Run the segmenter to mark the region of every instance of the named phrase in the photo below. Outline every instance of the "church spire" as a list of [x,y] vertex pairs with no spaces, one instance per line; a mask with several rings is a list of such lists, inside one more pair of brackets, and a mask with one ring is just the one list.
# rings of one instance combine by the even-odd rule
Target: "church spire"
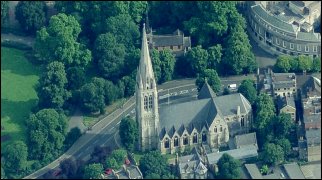
[[138,83],[142,82],[143,86],[145,89],[150,88],[152,88],[152,86],[155,86],[154,76],[151,59],[149,53],[147,38],[145,24],[143,24],[143,26],[142,31],[143,31],[142,35],[142,39],[141,54],[138,72],[137,79]]

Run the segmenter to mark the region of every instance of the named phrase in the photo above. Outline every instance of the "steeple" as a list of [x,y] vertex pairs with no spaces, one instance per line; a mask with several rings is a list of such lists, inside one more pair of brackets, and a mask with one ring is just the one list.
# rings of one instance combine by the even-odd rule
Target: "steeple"
[[142,83],[144,89],[148,89],[153,88],[154,85],[155,87],[154,75],[153,71],[152,64],[149,53],[147,38],[145,26],[145,24],[143,24],[143,26],[142,31],[143,29],[141,52],[141,56],[138,70],[137,79],[137,83]]

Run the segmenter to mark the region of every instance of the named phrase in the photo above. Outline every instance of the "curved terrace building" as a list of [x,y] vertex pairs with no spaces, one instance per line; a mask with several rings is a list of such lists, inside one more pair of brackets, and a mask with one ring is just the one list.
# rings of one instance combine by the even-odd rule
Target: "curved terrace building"
[[248,21],[250,25],[248,28],[249,33],[258,44],[265,50],[277,55],[283,54],[294,55],[306,55],[314,57],[318,56],[321,57],[321,33],[314,33],[313,24],[321,18],[321,1],[271,1],[273,2],[265,1],[252,1],[248,3]]

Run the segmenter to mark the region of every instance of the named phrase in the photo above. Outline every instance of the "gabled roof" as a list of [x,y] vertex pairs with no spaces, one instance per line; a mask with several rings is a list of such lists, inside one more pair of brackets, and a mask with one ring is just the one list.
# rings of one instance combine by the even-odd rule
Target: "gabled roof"
[[251,145],[253,146],[257,146],[257,144],[256,133],[254,132],[252,133],[244,134],[240,135],[236,135],[234,139],[235,141],[236,148],[239,148]]
[[291,95],[291,97],[284,97],[278,96],[277,103],[279,109],[281,109],[285,107],[285,106],[289,106],[295,109],[296,108],[294,99]]
[[198,94],[198,99],[212,98],[216,97],[216,94],[215,93],[207,82],[208,81],[206,81],[200,90]]

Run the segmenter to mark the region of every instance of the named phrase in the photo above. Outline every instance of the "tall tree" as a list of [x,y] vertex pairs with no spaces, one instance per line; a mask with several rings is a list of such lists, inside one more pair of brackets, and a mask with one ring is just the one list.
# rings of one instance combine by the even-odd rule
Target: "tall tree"
[[152,174],[157,174],[161,177],[163,178],[168,177],[168,178],[171,177],[170,167],[168,166],[167,159],[161,155],[161,153],[157,151],[151,151],[147,153],[140,159],[140,161],[139,165],[141,172],[142,170],[143,177],[150,177],[153,175],[154,178],[156,176]]
[[1,1],[1,26],[2,28],[4,24],[5,25],[8,21],[9,15],[9,1]]
[[284,161],[284,152],[281,146],[273,143],[266,143],[264,146],[263,155],[262,153],[262,158],[265,163],[272,164],[278,164]]
[[16,7],[15,14],[16,18],[20,24],[22,28],[22,29],[31,34],[35,34],[37,30],[38,30],[43,26],[46,24],[47,8],[47,7],[44,1],[19,1]]
[[299,55],[297,59],[298,59],[298,69],[302,71],[307,71],[307,72],[311,70],[313,62],[313,59],[311,57],[303,55]]
[[277,145],[281,146],[284,152],[284,157],[286,160],[287,156],[291,153],[291,144],[289,140],[285,138],[281,138],[283,139],[277,139],[276,142]]
[[78,168],[77,162],[76,162],[75,158],[71,157],[71,158],[66,159],[61,162],[60,163],[60,168],[62,169],[62,173],[66,175],[67,177],[71,179],[74,178],[77,172]]
[[175,62],[175,58],[174,56],[169,49],[165,49],[160,52],[161,70],[161,74],[160,81],[158,82],[162,83],[167,81],[172,80],[172,78],[174,70]]
[[272,128],[271,128],[275,137],[279,139],[284,137],[288,137],[290,134],[292,128],[294,128],[294,123],[291,118],[291,116],[290,114],[282,113],[278,115],[280,116],[275,116],[272,120]]
[[16,173],[19,171],[24,170],[27,166],[27,157],[28,155],[27,146],[24,142],[20,141],[15,141],[12,143],[7,145],[5,148],[3,153],[4,157],[4,166],[7,172],[12,172]]
[[68,133],[65,139],[65,143],[67,146],[68,147],[72,146],[73,144],[82,134],[79,128],[77,127],[75,127],[71,129]]
[[218,166],[218,170],[219,178],[228,179],[240,179],[241,177],[241,173],[239,169],[240,169],[241,165],[239,161],[234,159],[233,157],[226,153],[224,153],[220,159],[219,159],[217,164]]
[[100,90],[95,84],[91,82],[92,83],[88,83],[83,86],[82,87],[80,93],[81,101],[83,110],[87,111],[88,112],[95,112],[99,111],[103,114],[105,105],[104,100],[105,102],[104,94],[104,90]]
[[321,72],[321,58],[319,57],[315,57],[314,59],[313,57],[312,70],[314,72]]
[[114,35],[110,33],[106,33],[108,34],[100,34],[95,42],[95,48],[94,46],[97,61],[98,63],[98,67],[103,77],[114,80],[119,78],[123,69],[124,64],[125,52],[125,46],[122,44],[117,42],[117,41]]
[[274,117],[275,113],[275,107],[272,98],[268,95],[264,93],[261,93],[258,97],[255,103],[256,107],[256,115],[255,122],[254,124],[256,128],[260,130],[264,130],[269,124],[272,118]]
[[245,80],[244,79],[238,89],[238,92],[244,95],[247,100],[252,104],[254,103],[257,97],[257,92],[254,86],[254,81],[249,79]]
[[105,83],[104,89],[105,103],[106,105],[110,105],[115,100],[119,97],[117,97],[117,92],[118,90],[116,86],[116,85],[113,84],[113,82],[106,80]]
[[53,108],[58,109],[62,108],[66,100],[70,97],[71,97],[71,93],[70,92],[66,90],[67,82],[66,74],[65,71],[64,64],[60,62],[55,61],[51,63],[46,67],[46,72],[41,76],[40,80],[40,84],[38,90],[39,104],[41,107],[48,108]]
[[136,122],[130,117],[126,117],[121,120],[121,121],[119,129],[120,129],[119,133],[121,140],[122,143],[128,151],[133,151],[136,143],[138,139],[138,128]]
[[129,76],[125,76],[121,78],[122,83],[124,86],[124,95],[125,97],[129,97],[133,95],[134,95],[135,91],[135,86],[136,82],[134,76],[133,77],[134,73],[133,73]]
[[29,155],[33,158],[40,160],[47,161],[52,160],[53,157],[57,156],[60,150],[62,149],[66,134],[67,130],[67,119],[64,114],[60,113],[53,109],[43,109],[34,114],[32,114],[27,122],[28,132],[28,136],[29,146],[28,146],[30,154]]
[[74,16],[63,14],[60,13],[51,17],[48,27],[43,27],[37,34],[35,42],[35,49],[36,55],[41,61],[48,62],[54,61],[54,60],[62,62],[68,67],[73,66],[79,66],[83,68],[91,61],[92,57],[91,53],[84,45],[77,42],[78,35],[81,31],[81,28]]
[[290,62],[293,57],[292,57],[288,55],[282,55],[278,57],[275,65],[274,65],[277,71],[283,73],[289,72],[290,68],[291,70],[291,66]]
[[204,71],[207,67],[207,61],[209,57],[208,52],[200,46],[195,46],[197,47],[190,48],[192,49],[188,51],[186,58],[190,65],[192,71],[191,74],[195,75]]
[[251,45],[250,45],[248,37],[244,29],[243,29],[238,26],[240,28],[237,28],[233,29],[231,33],[228,36],[224,44],[223,63],[225,69],[229,69],[231,70],[227,73],[234,74],[249,73],[254,71],[256,69],[257,65],[255,59],[255,57],[251,50]]
[[151,52],[151,58],[153,70],[156,82],[160,82],[159,81],[161,78],[162,71],[161,69],[161,65],[162,63],[160,59],[160,54],[157,50],[153,48]]
[[217,44],[214,46],[212,46],[208,48],[209,59],[208,62],[208,68],[213,69],[217,69],[219,64],[220,64],[222,55],[222,48],[221,44]]
[[67,69],[66,75],[68,80],[68,84],[67,88],[70,90],[75,90],[80,88],[85,82],[85,72],[83,68],[77,67],[71,67]]
[[218,93],[221,89],[221,82],[217,73],[214,69],[206,69],[205,71],[200,74],[198,74],[198,76],[196,80],[196,86],[197,84],[199,91],[203,85],[203,83],[204,85],[206,78],[208,83],[215,93]]
[[115,170],[119,170],[122,166],[122,163],[123,165],[127,156],[127,152],[125,150],[121,149],[117,149],[116,151],[115,149],[109,157],[107,157],[106,162],[106,166],[109,168],[111,168]]
[[86,179],[101,179],[101,174],[103,173],[104,169],[103,170],[103,165],[98,163],[92,163],[94,164],[90,164],[86,166],[85,166],[84,170],[84,174],[83,178]]

